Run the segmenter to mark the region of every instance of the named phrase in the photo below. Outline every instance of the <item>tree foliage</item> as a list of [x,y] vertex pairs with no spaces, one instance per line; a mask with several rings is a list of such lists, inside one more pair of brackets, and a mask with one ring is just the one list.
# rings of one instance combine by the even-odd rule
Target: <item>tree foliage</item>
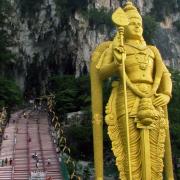
[[6,28],[8,24],[8,17],[11,12],[11,6],[7,0],[1,0],[0,3],[0,63],[1,67],[4,63],[4,65],[10,64],[9,63],[14,56],[8,48],[11,44],[12,42],[10,37],[7,32]]
[[[56,109],[59,114],[64,114],[70,112],[78,111],[81,110],[85,110],[89,112],[91,108],[91,94],[90,89],[91,91],[90,82],[90,77],[87,75],[76,78],[72,75],[66,75],[62,76],[55,76],[50,78],[49,81],[48,85],[49,91],[50,92],[54,93],[56,97]],[[111,88],[111,80],[106,80],[103,87],[104,97],[103,101],[104,105],[105,106],[108,100]]]
[[11,60],[15,58],[15,57],[11,52],[9,49],[9,48],[11,45],[12,41],[10,36],[7,31],[7,29],[9,21],[8,19],[11,13],[12,8],[8,0],[1,0],[0,3],[0,74],[1,72],[0,81],[0,106],[13,106],[21,103],[22,99],[22,95],[20,90],[19,88],[13,80],[10,80],[6,78],[6,76],[10,76],[8,72],[6,72],[7,67],[10,70]]
[[172,70],[171,73],[172,73],[173,85],[172,97],[171,101],[169,105],[169,113],[170,125],[172,138],[173,150],[174,154],[179,156],[180,158],[180,120],[180,102],[180,72],[176,70]]
[[84,13],[85,16],[89,21],[90,26],[95,26],[97,28],[101,26],[101,25],[105,25],[110,28],[112,29],[113,26],[114,28],[111,17],[112,15],[112,10],[109,10],[103,7],[99,9],[96,8],[92,8],[88,10],[88,11]]
[[56,108],[58,113],[63,114],[70,112],[81,110],[85,110],[89,109],[90,105],[90,81],[88,76],[84,76],[77,78],[71,75],[66,75],[64,76],[55,76],[49,79],[49,91],[54,93],[56,96]]
[[70,126],[66,131],[66,136],[69,142],[69,144],[73,158],[78,159],[86,160],[86,161],[91,159],[92,161],[93,154],[93,150],[92,131],[92,127],[90,126]]
[[8,35],[6,31],[4,30],[0,30],[0,62],[1,66],[3,64],[7,65],[11,62],[11,58],[12,59],[15,57],[8,48],[9,47],[11,43]]
[[22,101],[22,94],[19,88],[14,81],[6,79],[7,78],[1,77],[0,78],[0,104],[1,108],[3,106],[9,106],[11,107],[15,105],[19,105]]

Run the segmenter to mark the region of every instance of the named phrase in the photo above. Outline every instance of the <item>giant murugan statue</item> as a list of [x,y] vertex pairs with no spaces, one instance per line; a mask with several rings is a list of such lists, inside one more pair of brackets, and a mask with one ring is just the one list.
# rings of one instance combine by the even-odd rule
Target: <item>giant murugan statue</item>
[[93,117],[93,127],[94,153],[96,177],[97,180],[103,180],[103,134],[102,130],[103,122],[102,87],[103,80],[115,74],[120,78],[112,83],[112,91],[106,109],[106,114],[105,121],[108,126],[108,133],[112,143],[112,149],[116,160],[116,164],[119,171],[119,178],[123,180],[162,180],[164,176],[168,180],[173,180],[173,173],[168,121],[167,112],[167,105],[171,97],[172,84],[169,71],[165,66],[158,50],[155,46],[147,45],[142,35],[143,31],[142,24],[142,18],[131,2],[127,2],[123,8],[119,8],[112,14],[112,19],[117,27],[117,32],[113,41],[104,42],[97,47],[92,55],[91,64],[92,109]]

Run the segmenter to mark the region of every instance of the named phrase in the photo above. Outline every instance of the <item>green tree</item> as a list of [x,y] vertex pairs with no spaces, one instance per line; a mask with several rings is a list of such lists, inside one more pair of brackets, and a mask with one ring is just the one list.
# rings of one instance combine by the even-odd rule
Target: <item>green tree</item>
[[0,78],[0,107],[7,106],[11,107],[16,105],[20,105],[22,101],[22,94],[19,88],[14,81],[6,79],[7,78],[1,77]]
[[174,71],[171,71],[172,75],[173,85],[172,98],[169,105],[169,111],[170,125],[172,137],[172,143],[174,147],[173,149],[174,153],[180,157],[180,102],[180,72],[176,70],[172,70]]
[[83,176],[83,180],[87,180],[90,179],[90,174],[91,176],[90,169],[87,165],[84,169]]
[[82,110],[88,110],[90,107],[90,85],[89,76],[84,76],[77,78],[76,78],[72,75],[66,75],[64,76],[55,76],[50,78],[49,81],[49,91],[54,93],[56,97],[56,109],[58,113],[62,115],[68,112],[70,112]]
[[73,158],[77,159],[88,160],[92,160],[93,156],[93,143],[92,138],[93,140],[92,133],[92,129],[91,125],[89,126],[85,125],[87,126],[71,126],[67,128],[66,132],[66,136],[68,140],[70,149],[71,149],[71,154]]
[[91,91],[90,82],[90,77],[88,76],[82,76],[76,79],[78,87],[78,92],[77,96],[78,94],[77,102],[79,102],[79,109],[81,110],[85,110],[90,111],[91,101],[91,94],[90,89]]
[[[169,115],[170,131],[171,135],[172,151],[174,159],[174,160],[177,160],[177,158],[180,158],[180,102],[180,71],[175,70],[171,70],[172,77],[173,83],[172,99],[171,99],[168,110]],[[180,173],[178,169],[176,168],[175,169],[175,173],[180,176]],[[176,167],[176,162],[177,161],[173,162],[175,163],[174,167]]]

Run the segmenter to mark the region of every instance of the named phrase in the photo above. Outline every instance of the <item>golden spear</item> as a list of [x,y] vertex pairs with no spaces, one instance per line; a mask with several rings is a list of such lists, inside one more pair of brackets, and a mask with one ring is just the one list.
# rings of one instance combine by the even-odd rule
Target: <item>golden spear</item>
[[[129,120],[128,115],[127,96],[126,80],[125,65],[125,59],[126,57],[124,52],[119,52],[122,53],[122,66],[119,67],[120,76],[122,76],[123,82],[124,99],[125,111],[125,118],[126,136],[127,151],[128,161],[128,169],[129,171],[128,176],[128,180],[132,180],[131,162],[130,147],[129,129],[129,125],[128,120]],[[115,23],[118,28],[119,38],[119,46],[123,48],[124,46],[124,27],[128,25],[129,23],[128,17],[127,16],[123,10],[123,9],[119,7],[113,14],[112,17],[113,22]],[[119,64],[118,60],[117,63],[118,64]]]

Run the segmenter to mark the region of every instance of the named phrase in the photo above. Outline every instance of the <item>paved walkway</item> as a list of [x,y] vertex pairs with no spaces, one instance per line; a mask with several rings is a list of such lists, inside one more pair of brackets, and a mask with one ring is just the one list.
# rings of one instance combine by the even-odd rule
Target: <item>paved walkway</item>
[[[46,172],[46,178],[51,176],[53,180],[61,180],[63,179],[60,172],[59,164],[55,150],[55,148],[49,133],[49,127],[48,123],[47,114],[43,112],[37,112],[29,110],[25,110],[26,116],[25,118],[22,111],[17,112],[12,115],[10,121],[5,130],[4,136],[5,138],[2,143],[0,154],[0,180],[29,180],[30,175],[35,172],[42,173]],[[7,165],[4,161],[2,168],[2,160],[5,160],[7,157],[8,161]],[[37,158],[31,157],[35,154],[37,154]],[[12,163],[9,162],[10,157],[12,159]],[[50,161],[50,165],[48,165],[48,158]]]

